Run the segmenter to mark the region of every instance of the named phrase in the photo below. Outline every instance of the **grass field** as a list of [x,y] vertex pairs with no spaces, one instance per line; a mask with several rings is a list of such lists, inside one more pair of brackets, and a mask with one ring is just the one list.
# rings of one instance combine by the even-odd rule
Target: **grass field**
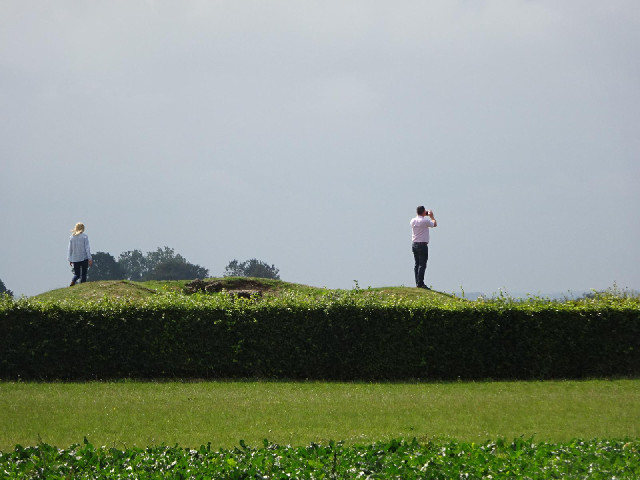
[[61,447],[81,442],[85,436],[95,445],[138,447],[161,444],[197,447],[208,442],[217,447],[229,448],[244,440],[251,445],[261,445],[263,439],[283,444],[299,445],[334,440],[355,444],[398,438],[434,440],[482,441],[499,438],[533,437],[539,441],[560,442],[575,438],[640,438],[640,380],[598,381],[449,383],[445,384],[405,384],[246,382],[159,383],[141,382],[94,383],[0,383],[0,451],[7,451],[17,445],[37,445],[40,441]]

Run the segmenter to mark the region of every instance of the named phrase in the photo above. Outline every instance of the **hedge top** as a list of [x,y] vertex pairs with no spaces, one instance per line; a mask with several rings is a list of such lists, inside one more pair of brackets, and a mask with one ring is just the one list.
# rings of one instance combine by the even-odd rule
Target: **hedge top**
[[[93,305],[114,305],[158,308],[168,306],[186,308],[192,308],[196,305],[207,308],[235,308],[278,306],[287,305],[305,308],[348,303],[371,307],[392,307],[402,305],[409,307],[465,310],[513,308],[520,309],[553,309],[557,310],[615,308],[631,309],[640,311],[640,296],[629,294],[614,287],[606,291],[582,299],[557,301],[539,297],[530,297],[526,299],[516,299],[506,296],[489,299],[479,298],[473,301],[450,294],[407,287],[387,287],[362,289],[356,284],[352,290],[334,290],[269,279],[234,277],[213,279],[224,287],[220,293],[205,293],[187,294],[188,281],[158,281],[138,282],[122,280],[89,282],[84,284],[49,291],[33,297],[16,299],[0,296],[0,305],[4,308],[14,308],[18,305],[38,308],[55,307],[89,308]],[[249,299],[239,298],[234,293],[248,288],[260,294]]]

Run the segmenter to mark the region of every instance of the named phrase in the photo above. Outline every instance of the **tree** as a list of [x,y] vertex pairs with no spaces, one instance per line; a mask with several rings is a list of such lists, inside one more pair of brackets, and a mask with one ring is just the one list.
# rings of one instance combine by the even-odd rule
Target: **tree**
[[234,259],[228,264],[223,275],[226,277],[232,276],[280,279],[279,273],[279,269],[272,264],[270,267],[267,263],[258,260],[254,258],[240,263]]
[[208,277],[208,269],[190,263],[182,258],[175,258],[163,261],[157,264],[153,270],[147,277],[149,280],[186,280],[200,278],[200,279]]
[[134,250],[121,253],[118,260],[118,263],[124,274],[124,278],[134,281],[142,281],[144,277],[147,273],[146,260],[141,251],[136,249]]
[[13,297],[13,292],[10,290],[8,290],[2,280],[0,278],[0,295],[5,294],[11,297]]
[[159,247],[154,251],[148,252],[144,256],[140,250],[133,250],[122,253],[119,257],[118,263],[121,268],[126,279],[134,281],[159,280],[179,280],[201,278],[206,278],[208,275],[208,269],[188,262],[182,255],[176,254],[173,248],[165,246],[163,249]]
[[174,249],[166,246],[162,249],[157,247],[156,251],[151,252],[147,252],[145,259],[146,261],[146,266],[148,273],[152,272],[158,264],[165,262],[169,262],[173,260],[186,261],[180,254],[175,254]]
[[92,255],[92,265],[88,271],[88,281],[111,280],[120,280],[125,278],[124,270],[111,254],[104,252],[97,252]]

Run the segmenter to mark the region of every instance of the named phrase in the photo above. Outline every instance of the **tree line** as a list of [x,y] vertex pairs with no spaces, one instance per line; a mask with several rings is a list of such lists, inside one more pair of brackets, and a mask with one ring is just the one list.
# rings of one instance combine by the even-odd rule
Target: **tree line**
[[[166,246],[144,254],[138,249],[121,253],[117,259],[107,252],[98,252],[92,255],[93,264],[88,273],[88,281],[113,280],[147,281],[152,280],[186,280],[209,277],[209,270],[201,266],[187,261],[182,255],[175,253],[173,248]],[[223,276],[237,276],[279,279],[279,269],[255,258],[243,262],[233,259],[226,267]]]
[[160,280],[178,280],[208,277],[208,269],[189,262],[181,254],[176,254],[173,248],[166,246],[143,254],[141,250],[136,249],[121,253],[117,260],[110,254],[106,252],[98,252],[92,255],[93,264],[89,270],[88,275],[88,281],[109,280],[128,280],[137,281]]

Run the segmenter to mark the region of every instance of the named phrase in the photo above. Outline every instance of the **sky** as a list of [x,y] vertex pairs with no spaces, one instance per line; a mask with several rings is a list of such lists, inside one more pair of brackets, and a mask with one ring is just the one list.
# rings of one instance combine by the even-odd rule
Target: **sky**
[[0,8],[0,278],[15,295],[29,296],[69,285],[71,273],[66,257],[69,233],[77,221],[85,223],[93,252],[153,251],[164,245],[220,277],[229,261],[256,258],[279,268],[282,280],[327,288],[414,286],[410,222],[419,204],[433,210],[439,226],[432,230],[426,283],[441,292],[525,293],[578,292],[612,287],[640,289],[640,4],[635,0],[415,0],[163,1],[149,0],[33,2],[2,0]]

